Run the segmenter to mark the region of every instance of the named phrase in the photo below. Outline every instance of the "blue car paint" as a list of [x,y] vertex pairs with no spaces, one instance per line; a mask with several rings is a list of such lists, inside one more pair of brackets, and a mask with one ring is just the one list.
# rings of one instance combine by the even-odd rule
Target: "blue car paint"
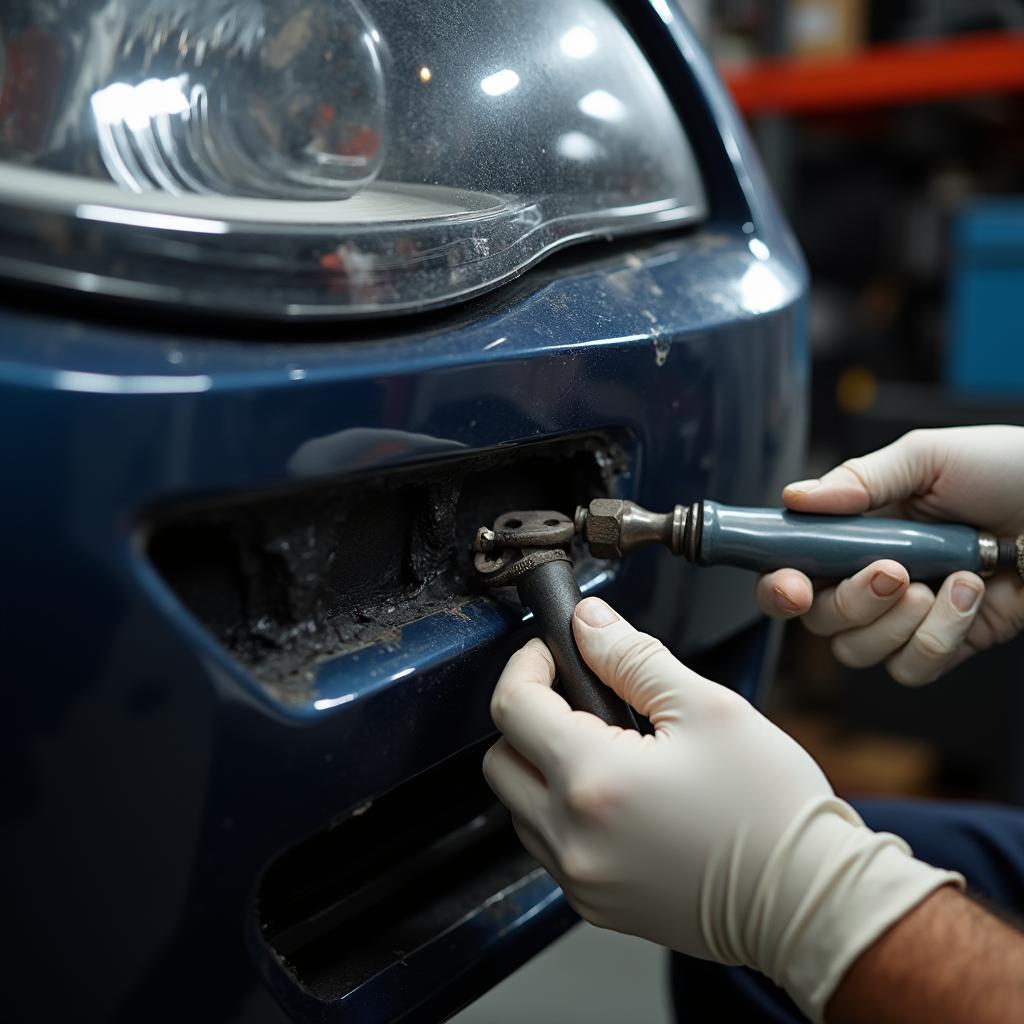
[[[686,119],[709,189],[713,218],[698,231],[647,245],[595,267],[572,266],[539,287],[512,290],[507,301],[455,314],[418,335],[400,322],[401,336],[304,340],[301,329],[282,323],[277,342],[177,335],[171,317],[155,316],[152,331],[12,309],[0,315],[4,568],[4,838],[7,927],[18,943],[9,958],[6,1019],[279,1021],[358,1020],[422,1019],[459,1005],[563,930],[574,919],[549,878],[534,878],[506,918],[478,914],[452,935],[447,956],[435,945],[334,1002],[317,1001],[298,987],[259,937],[253,911],[253,889],[266,862],[297,839],[490,732],[487,701],[504,652],[525,632],[515,615],[480,601],[458,622],[435,616],[405,628],[399,658],[372,651],[321,665],[309,702],[289,707],[274,699],[219,647],[170,592],[145,557],[139,530],[154,505],[196,495],[258,491],[324,472],[336,477],[367,468],[364,454],[343,445],[324,464],[302,457],[347,430],[367,427],[413,435],[380,459],[401,462],[609,428],[629,435],[635,457],[630,494],[651,509],[702,496],[743,504],[770,504],[801,459],[806,408],[805,269],[767,191],[742,126],[675,9],[659,3],[637,14],[637,30],[650,49],[675,47],[675,63],[658,67]],[[749,576],[732,570],[697,570],[654,550],[637,553],[597,586],[635,621],[688,656],[713,648],[756,619]],[[766,665],[762,636],[732,682],[749,692]]]

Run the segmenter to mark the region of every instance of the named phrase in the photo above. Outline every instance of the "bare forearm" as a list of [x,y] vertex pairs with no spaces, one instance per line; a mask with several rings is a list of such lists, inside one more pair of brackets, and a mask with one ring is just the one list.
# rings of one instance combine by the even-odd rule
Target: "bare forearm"
[[892,1024],[920,1020],[940,1024],[996,1024],[1024,1020],[1024,934],[996,918],[953,888],[939,889],[885,933],[856,960],[836,990],[827,1007],[826,1018],[829,1024]]

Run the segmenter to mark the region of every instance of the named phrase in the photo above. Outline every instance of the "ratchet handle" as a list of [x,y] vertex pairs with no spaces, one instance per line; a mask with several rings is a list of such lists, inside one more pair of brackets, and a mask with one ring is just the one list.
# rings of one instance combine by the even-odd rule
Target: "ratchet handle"
[[574,575],[571,561],[561,560],[537,565],[517,580],[516,585],[521,601],[531,609],[539,627],[540,635],[551,652],[556,666],[558,688],[573,709],[585,711],[595,715],[607,723],[626,729],[637,729],[637,724],[631,709],[614,691],[600,681],[586,665],[577,647],[572,627],[573,613],[582,596]]
[[894,559],[905,567],[913,580],[935,580],[957,570],[988,571],[995,566],[996,540],[966,525],[934,524],[886,518],[800,514],[783,509],[735,507],[704,500],[697,564],[726,565],[762,572],[788,567],[798,569],[813,577],[848,577],[880,558]]

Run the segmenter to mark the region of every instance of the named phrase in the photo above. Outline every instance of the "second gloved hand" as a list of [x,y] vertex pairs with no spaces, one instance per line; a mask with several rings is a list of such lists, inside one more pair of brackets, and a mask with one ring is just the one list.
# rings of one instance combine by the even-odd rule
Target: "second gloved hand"
[[555,668],[543,643],[534,640],[511,658],[496,688],[491,711],[504,738],[489,751],[483,768],[489,783],[510,810],[523,843],[555,877],[578,912],[594,924],[637,935],[699,957],[755,967],[786,988],[807,1013],[820,1020],[827,1000],[852,961],[888,927],[935,889],[959,877],[914,860],[902,839],[870,831],[848,805],[837,798],[817,765],[803,749],[735,693],[688,670],[657,641],[635,630],[599,599],[588,599],[578,606],[573,625],[582,654],[596,674],[655,725],[655,736],[613,728],[588,713],[573,711],[552,688]]
[[[881,560],[836,585],[825,583],[815,590],[811,580],[792,568],[763,575],[757,586],[758,602],[767,614],[784,619],[799,615],[814,634],[832,637],[833,652],[842,663],[857,668],[883,662],[897,682],[914,685],[930,682],[977,651],[1013,639],[1024,625],[1024,591],[1016,574],[1004,569],[986,582],[967,570],[950,574],[935,594],[924,582],[910,582],[906,569],[895,561]],[[889,446],[836,467],[819,479],[790,484],[782,493],[786,506],[794,511],[821,514],[875,513],[912,519],[967,523],[1007,538],[1024,532],[1024,429],[1012,426],[980,426],[913,431]]]

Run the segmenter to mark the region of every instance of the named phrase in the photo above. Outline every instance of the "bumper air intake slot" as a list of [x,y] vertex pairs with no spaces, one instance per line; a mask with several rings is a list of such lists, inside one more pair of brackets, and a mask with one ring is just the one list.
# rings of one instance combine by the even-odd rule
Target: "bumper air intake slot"
[[340,998],[381,972],[403,962],[504,897],[522,881],[542,872],[517,841],[506,812],[496,801],[481,776],[480,761],[489,742],[476,745],[412,779],[285,852],[264,873],[257,895],[257,914],[263,937],[295,981],[313,996],[324,1000]]

